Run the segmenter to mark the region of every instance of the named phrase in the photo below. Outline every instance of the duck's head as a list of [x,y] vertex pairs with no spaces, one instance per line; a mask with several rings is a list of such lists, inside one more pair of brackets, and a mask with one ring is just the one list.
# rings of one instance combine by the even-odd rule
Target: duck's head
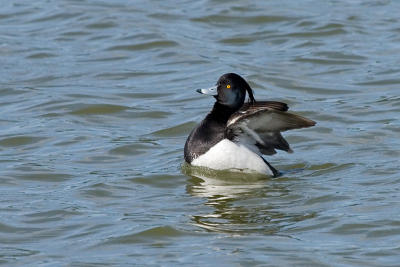
[[229,107],[233,109],[239,109],[243,105],[245,100],[246,92],[248,93],[250,102],[255,102],[252,90],[248,83],[239,75],[234,73],[228,73],[221,76],[218,80],[215,86],[207,89],[198,89],[197,92],[208,95],[214,96],[219,104]]

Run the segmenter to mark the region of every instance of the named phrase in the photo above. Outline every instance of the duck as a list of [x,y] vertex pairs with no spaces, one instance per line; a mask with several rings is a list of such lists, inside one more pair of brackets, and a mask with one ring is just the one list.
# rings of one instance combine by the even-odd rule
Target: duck
[[[187,139],[184,148],[184,159],[189,165],[209,168],[215,170],[237,171],[247,173],[259,173],[274,177],[279,176],[280,172],[271,165],[263,156],[276,154],[278,149],[292,154],[293,151],[288,143],[280,133],[284,131],[314,126],[317,122],[288,111],[289,107],[286,103],[275,101],[256,101],[252,89],[246,80],[236,73],[226,73],[219,78],[215,86],[207,89],[197,89],[198,93],[213,96],[216,100],[212,109],[200,123],[192,130]],[[245,103],[246,92],[249,100]]]

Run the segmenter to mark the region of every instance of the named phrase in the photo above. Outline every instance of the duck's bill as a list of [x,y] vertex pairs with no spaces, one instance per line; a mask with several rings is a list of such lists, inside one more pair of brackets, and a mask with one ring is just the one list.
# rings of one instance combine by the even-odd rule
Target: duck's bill
[[216,96],[218,95],[217,86],[213,86],[213,87],[206,89],[197,89],[196,91],[199,93],[207,95]]

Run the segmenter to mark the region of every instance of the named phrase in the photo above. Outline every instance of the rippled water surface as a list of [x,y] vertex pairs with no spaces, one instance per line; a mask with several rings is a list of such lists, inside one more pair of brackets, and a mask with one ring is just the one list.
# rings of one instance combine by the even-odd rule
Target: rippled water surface
[[[127,1],[63,0],[35,1],[2,1],[0,12],[0,262],[7,266],[18,265],[42,266],[172,265],[297,266],[398,266],[400,254],[400,119],[400,1],[333,1],[216,1]],[[199,170],[183,165],[183,146],[187,135],[212,106],[213,100],[195,93],[196,88],[212,86],[222,73],[237,72],[248,79],[258,98],[288,102],[290,109],[319,122],[316,127],[284,133],[296,153],[292,154],[279,153],[267,159],[284,174],[278,179]]]

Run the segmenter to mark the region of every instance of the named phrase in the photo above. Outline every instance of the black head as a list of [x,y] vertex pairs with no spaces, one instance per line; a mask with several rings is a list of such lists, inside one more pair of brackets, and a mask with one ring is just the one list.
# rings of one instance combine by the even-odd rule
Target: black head
[[252,90],[248,83],[240,76],[234,73],[228,73],[221,76],[217,82],[216,86],[208,89],[202,89],[196,90],[200,93],[204,94],[213,95],[217,100],[217,102],[225,106],[227,106],[233,109],[239,109],[244,103],[246,92],[246,90],[249,95],[250,102],[255,102]]

